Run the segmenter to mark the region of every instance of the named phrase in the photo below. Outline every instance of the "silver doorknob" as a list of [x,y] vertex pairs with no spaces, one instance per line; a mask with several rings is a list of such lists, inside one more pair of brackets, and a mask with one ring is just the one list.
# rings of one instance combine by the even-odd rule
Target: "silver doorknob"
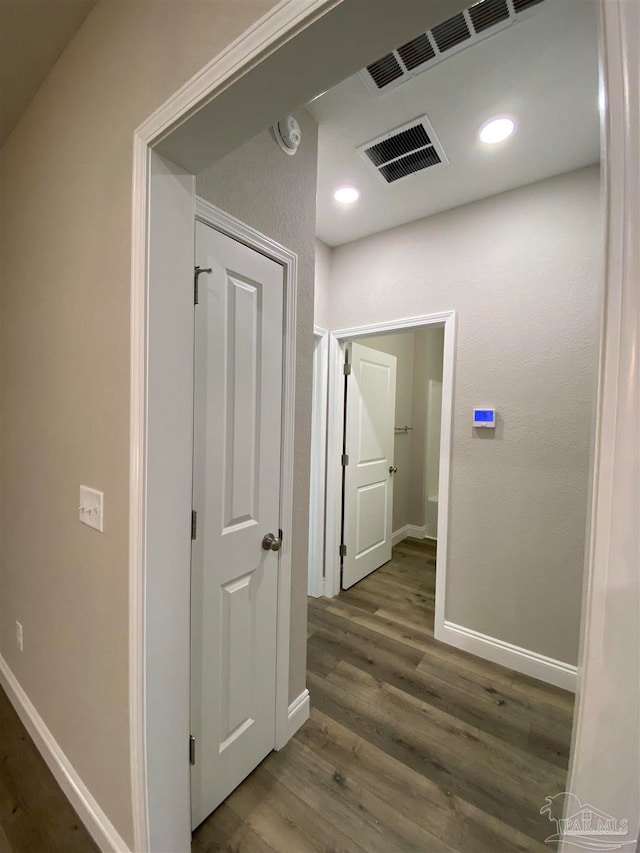
[[262,543],[262,548],[267,551],[271,550],[274,551],[279,551],[282,543],[280,538],[276,537],[273,533],[269,533],[264,536]]
[[389,468],[389,472],[390,474],[398,472],[397,471],[397,467],[394,466],[390,466]]

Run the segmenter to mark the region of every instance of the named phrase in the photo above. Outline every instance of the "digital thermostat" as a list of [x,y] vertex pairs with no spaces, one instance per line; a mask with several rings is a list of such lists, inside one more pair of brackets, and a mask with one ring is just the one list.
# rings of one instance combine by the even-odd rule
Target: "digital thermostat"
[[473,426],[479,428],[495,428],[495,409],[479,408],[474,408],[473,413]]

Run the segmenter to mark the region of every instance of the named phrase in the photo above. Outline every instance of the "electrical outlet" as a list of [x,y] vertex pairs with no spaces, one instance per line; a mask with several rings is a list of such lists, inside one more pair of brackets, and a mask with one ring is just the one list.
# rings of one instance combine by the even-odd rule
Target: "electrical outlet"
[[23,650],[23,628],[20,622],[16,621],[16,641],[19,651],[22,652]]
[[97,490],[81,485],[79,499],[79,520],[84,524],[102,533],[103,533],[103,509],[104,497],[103,493]]

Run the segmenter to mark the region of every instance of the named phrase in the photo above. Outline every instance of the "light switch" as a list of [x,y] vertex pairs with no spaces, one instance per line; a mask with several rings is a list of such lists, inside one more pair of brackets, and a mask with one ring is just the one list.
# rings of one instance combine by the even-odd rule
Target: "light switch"
[[88,526],[93,528],[102,533],[103,531],[103,502],[104,496],[102,492],[82,485],[80,487],[79,514],[79,520]]

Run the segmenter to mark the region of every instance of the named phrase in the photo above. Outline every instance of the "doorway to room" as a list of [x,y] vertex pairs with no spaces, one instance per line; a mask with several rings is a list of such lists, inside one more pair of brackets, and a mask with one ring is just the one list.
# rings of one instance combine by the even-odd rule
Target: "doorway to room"
[[[290,765],[288,769],[286,764],[283,760],[278,758],[278,756],[272,756],[272,761],[273,767],[278,767],[282,772],[278,774],[278,780],[283,780],[283,783],[285,783],[292,789],[295,784],[295,778],[296,774],[300,772],[300,764],[294,765],[296,766],[292,769]],[[437,407],[437,402],[438,390],[436,385],[433,385],[427,392],[432,403],[432,411],[435,411]],[[374,694],[370,691],[371,684],[367,683],[365,684],[361,684],[361,687],[364,687],[360,694],[363,696],[367,695],[371,698]],[[443,476],[442,465],[438,472],[438,494],[440,495],[442,491],[443,485]],[[348,692],[348,683],[349,679],[345,678],[343,673],[338,672],[335,676],[336,679],[343,677],[344,682],[342,686],[343,692]],[[336,332],[334,335],[336,342],[336,347],[332,346],[332,353],[334,354],[339,351],[340,347],[340,339]],[[409,427],[411,427],[415,430],[412,423],[396,424],[395,421],[395,416],[394,419],[394,426],[408,427],[404,435],[407,436],[410,432]],[[330,512],[334,512],[336,507],[340,505],[341,502],[331,502],[327,499],[327,504]],[[385,715],[388,721],[392,714],[392,709],[393,703],[389,705],[385,705]],[[512,733],[512,740],[517,741],[519,737],[522,743],[523,730],[519,729],[516,733]],[[423,493],[428,496],[433,494],[431,487],[433,485],[431,482],[431,485],[427,484],[423,488]],[[467,803],[472,800],[471,791],[471,787],[464,793],[464,802]],[[357,682],[357,677],[362,678],[362,676],[357,673],[351,673],[351,683],[353,684]],[[475,779],[470,782],[472,788],[476,786],[481,784],[480,780]],[[333,395],[333,401],[330,401],[330,405],[336,406],[336,393],[334,390]],[[566,725],[558,723],[557,728],[562,728],[563,734],[566,733]],[[510,681],[510,690],[511,688],[510,697],[515,700],[513,694],[513,685]],[[442,389],[442,394],[443,402],[446,398],[446,395],[444,387]],[[441,511],[441,500],[438,500],[438,515]],[[403,629],[398,629],[397,625],[403,624],[400,621],[396,620],[397,624],[394,630],[401,630]],[[427,515],[425,511],[424,525],[426,528],[427,524]],[[315,730],[312,725],[311,729],[316,732],[314,733],[319,737],[316,725]],[[544,749],[544,745],[540,743],[536,748]],[[326,606],[327,612],[332,605],[333,604],[329,603]],[[257,778],[264,778],[264,774],[261,775],[259,771]],[[410,835],[413,830],[411,826],[409,826],[408,830]],[[531,802],[526,805],[530,812],[531,806]],[[538,719],[538,723],[543,727],[543,721]],[[365,618],[360,614],[356,614],[359,619]],[[442,458],[442,445],[440,448],[440,458]],[[513,814],[511,817],[515,823],[518,823],[517,819],[513,818]],[[440,538],[440,531],[436,531],[438,538]],[[413,640],[408,645],[410,649],[414,641]],[[372,784],[372,779],[369,778],[368,785]],[[236,802],[239,798],[241,801],[241,795],[237,795]],[[353,335],[348,335],[345,339],[349,338],[353,338]],[[333,366],[335,363],[334,359],[330,360]],[[444,417],[444,413],[441,416],[441,424]],[[496,731],[500,728],[496,722],[496,724]],[[526,796],[531,796],[531,792],[527,792]],[[330,535],[327,527],[327,537]],[[452,658],[455,659],[455,654],[452,653]],[[313,732],[310,732],[310,737],[313,737]],[[443,436],[441,433],[440,438],[442,442]],[[394,432],[394,442],[396,441],[395,436],[395,429]],[[298,525],[297,530],[300,531],[300,525]],[[440,544],[442,545],[446,545],[446,541]],[[314,626],[310,625],[310,630],[312,630]],[[422,642],[422,639],[420,639],[415,642]],[[403,673],[403,677],[406,677],[406,673]],[[563,760],[565,760],[567,756],[563,756]],[[433,380],[435,384],[438,380]],[[432,447],[432,456],[433,454],[433,449],[434,445]],[[422,747],[426,746],[423,742]],[[393,534],[393,528],[390,532]],[[347,589],[346,593],[347,595],[349,591]],[[378,333],[382,330],[378,329]],[[327,544],[327,546],[327,552],[329,549]],[[440,554],[438,555],[440,558],[441,549],[440,550]],[[470,720],[472,715],[469,715]],[[397,735],[398,738],[402,735]],[[517,687],[515,691],[517,694]],[[341,774],[337,771],[338,775]],[[443,386],[445,384],[443,380]],[[399,543],[400,546],[403,543]],[[433,676],[430,674],[430,678]],[[379,726],[379,723],[375,724]],[[566,738],[562,739],[566,741]],[[451,743],[450,746],[454,746]],[[468,778],[466,781],[469,782]],[[364,345],[366,346],[366,341]],[[395,455],[395,449],[394,452]],[[426,471],[426,465],[425,468]]]
[[346,358],[344,425],[342,539],[342,588],[346,589],[391,560],[391,548],[407,538],[437,540],[444,339],[444,327],[434,327],[373,337],[345,343]]

